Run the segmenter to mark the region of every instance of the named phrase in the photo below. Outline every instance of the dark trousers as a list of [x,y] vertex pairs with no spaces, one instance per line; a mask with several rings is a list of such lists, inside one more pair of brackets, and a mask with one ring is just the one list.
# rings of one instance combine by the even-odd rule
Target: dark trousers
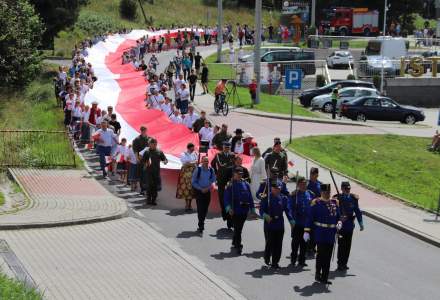
[[336,108],[337,102],[333,101],[332,102],[332,119],[336,119]]
[[184,80],[186,81],[190,73],[190,69],[184,68],[183,70]]
[[303,238],[304,231],[304,227],[296,225],[295,225],[292,231],[291,251],[291,261],[293,264],[296,262],[298,254],[298,249],[299,251],[298,263],[303,264],[305,263],[306,246],[306,243]]
[[182,115],[187,113],[188,112],[188,108],[189,102],[188,100],[180,100],[180,111]]
[[100,166],[104,176],[105,174],[106,176],[105,166],[106,168],[106,156],[110,156],[111,152],[111,147],[109,146],[107,147],[99,145],[97,147],[97,151],[99,156]]
[[340,233],[339,231],[338,244],[338,249],[337,254],[338,262],[338,266],[345,266],[347,265],[350,253],[352,240],[353,231],[347,232],[345,232],[341,231]]
[[284,229],[275,230],[271,229],[265,229],[264,231],[266,240],[265,251],[264,255],[265,261],[269,261],[271,258],[271,262],[273,266],[279,263],[281,257],[282,249],[283,237],[284,233]]
[[198,225],[199,229],[204,229],[204,224],[208,210],[209,204],[210,204],[211,196],[210,192],[204,193],[200,191],[196,191],[195,195],[196,199],[197,208],[198,220]]
[[329,272],[331,261],[332,252],[333,248],[333,244],[319,243],[317,243],[316,269],[316,277],[319,277],[321,280],[326,281],[328,280]]
[[189,89],[190,93],[190,97],[191,101],[194,101],[195,94],[196,84],[190,84]]
[[242,237],[241,239],[242,231],[244,224],[247,218],[247,215],[240,215],[234,214],[232,217],[232,221],[234,229],[233,238],[232,244],[236,247],[241,247],[241,246]]
[[148,185],[150,186],[147,186],[146,193],[147,204],[154,203],[155,203],[158,195],[158,191],[156,187],[152,185]]
[[221,214],[224,221],[227,219],[227,215],[225,209],[224,201],[224,197],[225,185],[223,184],[218,183],[218,198],[221,210]]

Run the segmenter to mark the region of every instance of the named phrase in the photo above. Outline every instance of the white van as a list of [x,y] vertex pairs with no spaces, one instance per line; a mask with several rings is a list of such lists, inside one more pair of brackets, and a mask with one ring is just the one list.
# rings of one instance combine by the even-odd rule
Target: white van
[[401,38],[385,37],[380,37],[369,41],[365,51],[365,56],[380,56],[388,59],[395,60],[400,60],[401,57],[406,57],[408,54],[409,42],[408,42]]

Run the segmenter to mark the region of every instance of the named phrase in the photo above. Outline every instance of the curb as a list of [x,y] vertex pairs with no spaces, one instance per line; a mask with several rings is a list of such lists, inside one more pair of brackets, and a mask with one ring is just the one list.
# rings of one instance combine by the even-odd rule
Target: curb
[[[378,213],[369,211],[361,210],[365,215],[382,223],[423,241],[440,248],[440,241],[437,239],[415,229],[414,229],[407,225],[386,217]],[[387,192],[381,191],[374,187],[368,184],[357,179],[351,177],[336,170],[332,170],[332,169],[310,158],[303,154],[293,150],[288,149],[293,153],[325,169],[330,170],[337,174],[357,183],[367,189],[375,193],[381,194],[400,202],[405,205],[414,208],[418,209],[423,210],[430,213],[436,213],[432,211],[411,203],[405,199]]]
[[[369,127],[371,126],[363,124],[357,123],[349,123],[339,122],[323,119],[313,118],[315,119],[309,118],[311,119],[307,118],[295,117],[294,115],[293,120],[296,121],[315,123],[331,124],[335,125],[352,126]],[[261,113],[247,112],[245,111],[235,110],[235,112],[243,114],[267,118],[285,120],[290,120],[290,118],[291,117],[287,116],[269,115]]]

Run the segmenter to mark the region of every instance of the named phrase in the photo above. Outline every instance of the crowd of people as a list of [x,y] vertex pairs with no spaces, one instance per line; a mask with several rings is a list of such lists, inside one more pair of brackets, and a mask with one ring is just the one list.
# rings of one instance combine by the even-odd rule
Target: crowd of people
[[[217,126],[209,121],[204,110],[198,115],[191,103],[194,99],[194,90],[187,88],[197,81],[198,74],[203,72],[203,59],[195,49],[178,46],[175,56],[164,73],[157,74],[158,60],[154,53],[160,49],[154,45],[152,38],[144,37],[137,42],[135,47],[123,55],[122,63],[132,63],[134,69],[144,71],[148,84],[146,95],[146,109],[162,110],[173,123],[182,124],[199,136],[199,147],[190,142],[180,157],[181,165],[175,198],[185,200],[185,211],[192,211],[192,200],[197,200],[198,232],[203,233],[213,190],[216,186],[221,215],[229,230],[233,230],[232,244],[239,256],[242,252],[243,246],[241,237],[248,214],[256,214],[257,208],[264,223],[265,248],[264,263],[278,270],[281,256],[285,215],[291,227],[291,265],[306,266],[306,251],[316,252],[316,281],[330,285],[328,279],[331,255],[338,240],[338,271],[347,271],[355,217],[363,230],[362,215],[359,208],[357,196],[351,193],[349,182],[342,182],[341,191],[332,197],[330,185],[318,181],[319,170],[312,167],[309,179],[296,177],[296,190],[291,192],[287,189],[289,160],[279,137],[274,139],[273,147],[261,151],[252,134],[237,127],[231,135],[227,124]],[[85,104],[84,99],[96,80],[92,64],[86,63],[87,47],[75,50],[71,65],[68,69],[61,67],[56,80],[58,88],[57,95],[65,114],[64,123],[76,140],[98,153],[103,177],[118,171],[121,181],[131,186],[132,191],[139,191],[146,199],[145,205],[157,205],[158,192],[162,189],[162,180],[160,175],[161,163],[168,164],[167,156],[158,147],[158,141],[148,134],[146,126],[139,127],[140,134],[130,143],[126,138],[120,136],[121,126],[111,106],[104,109],[99,108],[97,102],[92,102],[91,107]],[[185,73],[182,67],[186,58],[191,61],[190,71]],[[152,51],[148,65],[144,62],[145,56]],[[248,169],[243,163],[243,159],[247,159]],[[174,102],[171,95],[174,90]],[[208,153],[215,155],[208,158]]]

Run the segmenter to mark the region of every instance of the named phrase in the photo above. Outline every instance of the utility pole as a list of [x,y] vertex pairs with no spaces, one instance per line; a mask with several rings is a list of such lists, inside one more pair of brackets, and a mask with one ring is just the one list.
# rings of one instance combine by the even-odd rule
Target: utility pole
[[311,20],[310,27],[315,27],[316,25],[316,0],[312,0],[311,3],[312,3],[311,6],[312,6],[311,9]]
[[218,0],[218,5],[217,10],[218,8],[217,33],[217,62],[220,63],[221,63],[222,59],[221,58],[222,54],[223,34],[223,15],[222,0]]
[[[386,34],[386,23],[388,6],[388,2],[389,1],[385,0],[384,6],[384,10],[383,29],[383,35],[385,38]],[[383,96],[384,88],[384,58],[382,55],[381,60],[382,64],[381,73],[381,82],[380,91]]]
[[261,37],[262,19],[261,15],[262,7],[262,0],[255,0],[255,34],[254,57],[254,72],[255,74],[257,87],[256,92],[255,104],[260,104],[260,94],[261,84],[260,86],[261,68],[260,62],[261,60],[261,54],[260,50],[261,44]]
[[141,11],[143,15],[145,24],[148,24],[148,22],[143,6],[141,2],[141,0],[138,0],[140,8],[141,8]]

